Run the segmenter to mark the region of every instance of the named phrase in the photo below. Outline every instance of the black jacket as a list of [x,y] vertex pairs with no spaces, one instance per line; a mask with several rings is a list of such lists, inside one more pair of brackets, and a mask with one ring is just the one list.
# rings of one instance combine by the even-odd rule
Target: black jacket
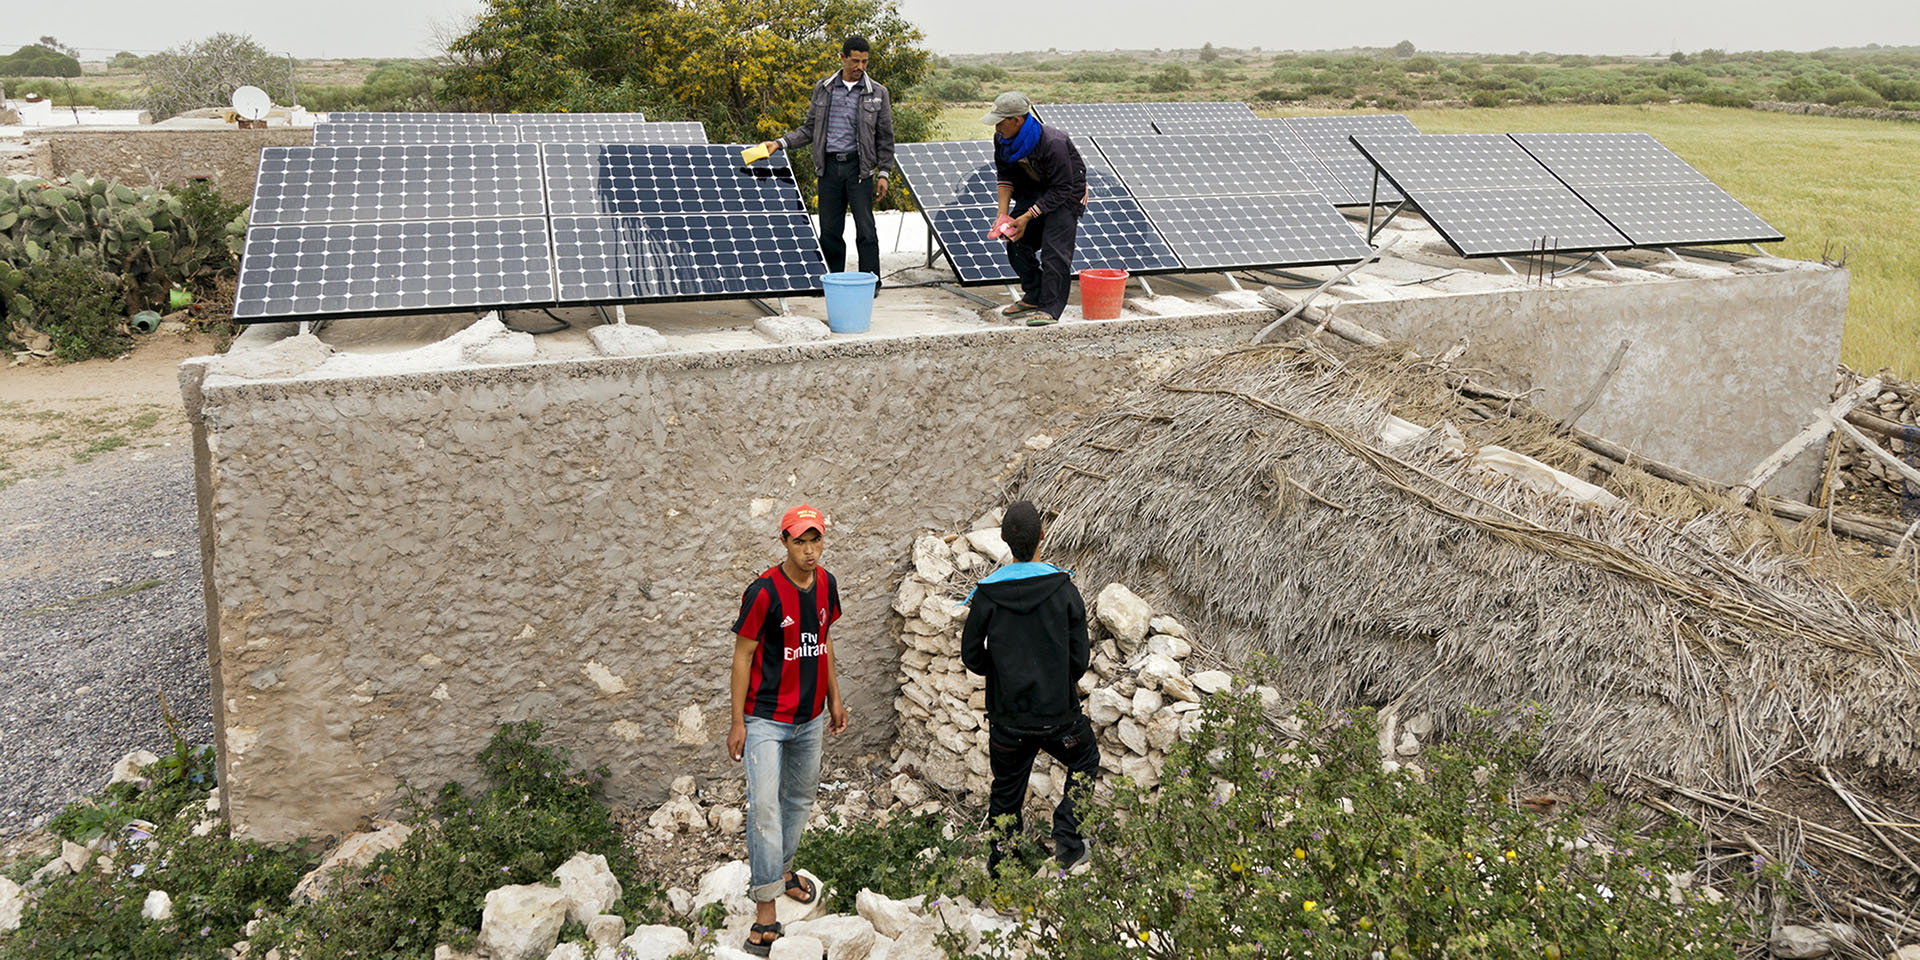
[[1090,655],[1084,602],[1065,571],[1040,576],[982,583],[974,593],[962,636],[962,660],[969,671],[985,676],[986,709],[990,721],[1012,729],[1041,730],[1071,722],[1080,716],[1080,701],[1075,685],[1088,668]]
[[996,172],[999,183],[1011,187],[1011,196],[1018,206],[1031,206],[1039,216],[1071,206],[1083,209],[1088,199],[1087,175],[1084,160],[1066,130],[1042,125],[1039,142],[1027,156],[1013,163],[1001,162],[996,155]]

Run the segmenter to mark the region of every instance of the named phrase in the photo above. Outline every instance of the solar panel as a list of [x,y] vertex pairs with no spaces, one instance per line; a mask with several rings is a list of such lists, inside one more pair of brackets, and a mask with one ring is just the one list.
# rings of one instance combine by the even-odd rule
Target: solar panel
[[519,141],[518,133],[510,126],[494,124],[439,122],[413,123],[352,123],[331,122],[315,125],[313,136],[316,145],[464,143],[515,143]]
[[[1352,144],[1348,137],[1359,135],[1412,135],[1420,132],[1404,115],[1392,114],[1284,118],[1280,122],[1317,156],[1331,175],[1339,181],[1348,199],[1344,201],[1330,193],[1339,205],[1364,205],[1370,202],[1374,185],[1373,166]],[[1400,192],[1383,180],[1379,183],[1379,200],[1383,203],[1395,203],[1402,199]]]
[[1315,186],[1282,152],[1276,142],[1271,146],[1231,136],[1107,136],[1097,138],[1098,146],[1136,198],[1184,196],[1237,196],[1315,193]]
[[1061,128],[1076,134],[1091,136],[1112,135],[1143,135],[1155,133],[1153,123],[1144,103],[1097,103],[1093,104],[1059,104],[1033,105],[1033,112],[1045,125]]
[[[1073,269],[1124,268],[1135,274],[1181,270],[1181,264],[1167,243],[1158,235],[1137,202],[1122,199],[1092,202],[1078,224]],[[991,206],[933,208],[926,211],[930,224],[948,255],[962,284],[1014,281],[1017,277],[1008,261],[1005,242],[985,236],[995,218],[996,208]]]
[[1181,136],[1226,136],[1245,144],[1256,144],[1266,141],[1273,141],[1278,148],[1327,200],[1337,206],[1367,203],[1364,197],[1355,200],[1348,192],[1343,178],[1336,175],[1321,162],[1317,154],[1306,146],[1281,118],[1256,118],[1251,120],[1233,119],[1208,122],[1178,121],[1155,122],[1162,135]]
[[971,140],[897,144],[895,158],[917,201],[923,208],[995,204],[997,179],[992,159],[991,141]]
[[1157,125],[1162,121],[1175,122],[1210,122],[1255,119],[1255,114],[1247,103],[1236,101],[1216,101],[1212,102],[1151,102],[1146,104],[1149,119]]
[[726,145],[652,145],[571,143],[542,145],[549,209],[552,216],[774,212],[804,212],[805,208],[783,151],[750,166],[741,166],[739,147]]
[[497,219],[253,226],[248,231],[241,261],[234,311],[234,319],[249,322],[296,316],[447,311],[515,304],[551,303],[554,295],[545,217]]
[[629,120],[574,120],[530,121],[519,123],[517,129],[522,142],[652,143],[703,144],[708,142],[703,125],[697,122],[681,121],[652,123]]
[[546,214],[538,146],[528,144],[423,144],[389,145],[267,147],[262,150],[250,219],[251,224],[266,224],[535,217]]
[[1554,175],[1505,135],[1498,134],[1418,134],[1406,136],[1363,136],[1362,143],[1375,160],[1395,160],[1388,170],[1400,188],[1416,195],[1433,191],[1501,189],[1515,187],[1544,187],[1560,185]]
[[492,115],[495,122],[515,125],[530,122],[577,120],[608,121],[624,121],[637,122],[646,120],[643,112],[584,112],[580,113],[558,112],[497,113]]
[[1210,270],[1277,265],[1300,266],[1355,262],[1367,256],[1371,250],[1356,229],[1318,194],[1277,196],[1141,199],[1140,205],[1189,270]]
[[664,300],[722,296],[776,296],[819,291],[826,268],[810,218],[802,211],[626,217],[555,217],[552,222],[560,302],[598,302],[628,300]]
[[429,123],[467,123],[488,124],[493,122],[493,114],[482,112],[469,112],[339,111],[326,113],[322,123],[333,122],[362,123],[401,123],[406,124]]
[[1072,135],[1071,139],[1083,159],[1091,200],[1129,198],[1131,194],[1124,182],[1096,144],[1092,136]]
[[1639,133],[1578,133],[1574,134],[1515,134],[1510,137],[1638,245],[1771,242],[1785,237],[1648,134]]

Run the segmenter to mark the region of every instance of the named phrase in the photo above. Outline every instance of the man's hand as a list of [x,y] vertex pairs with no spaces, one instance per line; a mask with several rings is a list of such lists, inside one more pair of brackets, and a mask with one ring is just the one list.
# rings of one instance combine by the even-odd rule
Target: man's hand
[[889,179],[883,176],[875,177],[875,188],[874,199],[878,200],[884,197],[888,189]]
[[842,703],[837,700],[829,702],[829,711],[830,715],[828,729],[829,733],[836,736],[842,733],[847,729],[849,721],[848,714]]
[[767,151],[769,155],[782,149],[782,142],[775,140],[773,141],[766,141],[762,142],[761,147]]
[[1013,218],[1009,229],[1004,235],[1009,242],[1016,242],[1022,238],[1029,223],[1029,215],[1023,214],[1022,216]]
[[746,731],[744,723],[737,719],[731,726],[727,739],[727,747],[730,758],[735,762],[739,762],[743,759]]

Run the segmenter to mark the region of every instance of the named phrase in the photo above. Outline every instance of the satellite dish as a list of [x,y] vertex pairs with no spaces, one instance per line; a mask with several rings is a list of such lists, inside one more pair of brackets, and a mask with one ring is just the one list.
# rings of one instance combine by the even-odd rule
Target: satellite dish
[[271,99],[267,93],[258,87],[248,85],[240,87],[232,94],[231,103],[237,117],[248,120],[259,120],[266,117],[271,106]]

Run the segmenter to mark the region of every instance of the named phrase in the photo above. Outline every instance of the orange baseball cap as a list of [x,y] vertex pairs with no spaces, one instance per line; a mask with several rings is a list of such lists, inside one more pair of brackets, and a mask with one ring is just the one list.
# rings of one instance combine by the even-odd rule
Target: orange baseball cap
[[809,530],[816,530],[824,534],[824,522],[820,512],[808,505],[802,504],[792,508],[785,513],[781,523],[781,531],[789,537],[799,537]]

